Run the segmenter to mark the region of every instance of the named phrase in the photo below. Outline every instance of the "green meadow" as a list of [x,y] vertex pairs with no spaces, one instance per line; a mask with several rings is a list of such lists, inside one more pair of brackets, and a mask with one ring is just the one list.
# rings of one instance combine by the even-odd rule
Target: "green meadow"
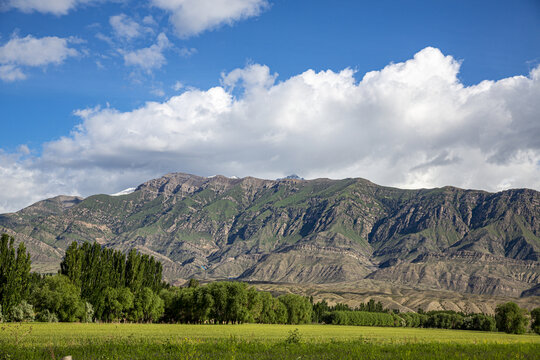
[[367,327],[322,325],[263,325],[259,324],[225,325],[128,324],[62,323],[22,323],[18,324],[0,324],[0,359],[59,359],[70,354],[74,360],[87,359],[312,359],[540,359],[540,335],[511,335],[502,333],[432,329]]

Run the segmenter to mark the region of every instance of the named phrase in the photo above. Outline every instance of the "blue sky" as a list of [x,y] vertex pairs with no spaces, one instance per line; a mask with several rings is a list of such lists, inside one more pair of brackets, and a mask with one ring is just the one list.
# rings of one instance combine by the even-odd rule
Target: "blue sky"
[[[501,1],[410,1],[158,0],[139,1],[127,0],[2,0],[0,18],[0,114],[2,121],[0,167],[5,178],[3,195],[0,190],[0,210],[11,211],[43,197],[65,192],[85,196],[95,192],[113,192],[169,171],[186,171],[206,176],[221,172],[225,175],[273,177],[295,172],[306,177],[364,177],[387,185],[413,187],[451,185],[496,190],[512,187],[540,188],[539,178],[538,109],[533,103],[537,92],[536,70],[540,61],[540,3],[535,0]],[[309,147],[318,140],[297,131],[301,128],[334,137],[335,142],[322,141],[326,147],[320,154]],[[351,151],[356,144],[351,133],[368,142],[364,149]],[[241,143],[234,135],[239,133],[260,143]],[[385,130],[403,126],[401,133],[382,137]],[[148,138],[135,137],[151,121]],[[312,92],[300,94],[299,81],[309,85]],[[368,143],[381,135],[380,156],[373,152],[380,145]],[[33,179],[25,185],[25,195],[20,188],[21,177]],[[370,86],[363,76],[377,71]],[[201,115],[200,108],[214,116],[211,121]],[[386,86],[401,90],[389,97]],[[90,173],[100,177],[99,186],[91,178]],[[305,151],[290,144],[298,140]],[[425,70],[434,74],[424,79]],[[420,125],[433,129],[426,133]]]

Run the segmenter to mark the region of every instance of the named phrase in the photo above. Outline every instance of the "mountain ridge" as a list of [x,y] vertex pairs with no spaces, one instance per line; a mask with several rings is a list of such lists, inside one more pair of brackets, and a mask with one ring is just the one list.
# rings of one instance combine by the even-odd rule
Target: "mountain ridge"
[[495,193],[451,187],[412,190],[379,186],[363,178],[301,180],[295,179],[264,180],[252,177],[230,178],[220,175],[209,178],[182,173],[171,173],[140,184],[132,193],[113,196],[100,194],[84,198],[62,196],[43,200],[15,213],[0,215],[0,228],[28,243],[38,271],[54,270],[54,262],[71,241],[96,241],[103,245],[126,251],[132,248],[154,255],[162,261],[167,279],[172,282],[193,277],[204,279],[236,279],[240,280],[319,284],[357,281],[369,279],[422,289],[436,289],[474,294],[518,297],[524,295],[535,296],[540,278],[540,192],[528,189],[513,189]]

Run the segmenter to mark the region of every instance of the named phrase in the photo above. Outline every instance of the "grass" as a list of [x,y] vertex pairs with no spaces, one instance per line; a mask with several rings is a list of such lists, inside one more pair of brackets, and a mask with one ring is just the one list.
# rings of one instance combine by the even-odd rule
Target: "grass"
[[156,324],[124,324],[26,323],[22,324],[2,324],[0,328],[0,359],[58,359],[71,354],[74,360],[87,359],[272,359],[429,359],[540,359],[540,335],[511,335],[499,333],[427,329],[387,328],[319,325],[178,325]]

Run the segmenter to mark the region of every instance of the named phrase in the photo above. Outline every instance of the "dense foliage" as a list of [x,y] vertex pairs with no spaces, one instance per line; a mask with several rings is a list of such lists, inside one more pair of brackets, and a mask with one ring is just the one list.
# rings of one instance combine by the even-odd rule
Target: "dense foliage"
[[540,308],[536,308],[531,311],[531,322],[532,320],[531,326],[531,330],[538,334],[540,334]]
[[325,318],[326,322],[336,325],[344,325],[367,326],[379,326],[392,327],[397,325],[394,320],[394,316],[389,313],[358,311],[333,311]]
[[[322,323],[340,325],[380,326],[393,327],[417,327],[491,331],[496,330],[519,334],[527,331],[528,320],[525,311],[513,302],[497,306],[495,317],[483,314],[467,314],[450,311],[411,312],[403,313],[384,308],[382,303],[371,299],[355,308],[340,303],[330,306],[325,300],[314,303],[313,299],[293,294],[285,294],[275,298],[271,293],[260,291],[241,282],[214,282],[202,285],[195,279],[190,279],[186,287],[171,287],[162,282],[162,264],[150,256],[141,254],[133,250],[126,255],[119,251],[104,248],[96,243],[71,244],[65,254],[59,274],[46,276],[30,273],[30,258],[22,242],[15,252],[14,239],[4,234],[0,242],[0,321],[87,322],[97,321],[108,322],[147,322],[235,324],[247,323],[292,324]],[[531,330],[540,333],[540,307],[531,312]]]
[[30,272],[31,261],[30,260],[30,255],[26,250],[24,243],[20,243],[16,251],[14,247],[14,238],[6,234],[2,234],[0,238],[0,304],[2,308],[3,314],[9,315],[14,307],[20,304],[22,300],[28,296]]
[[165,300],[165,314],[164,319],[169,322],[194,323],[263,323],[298,324],[311,322],[312,307],[308,299],[299,295],[289,294],[275,298],[270,293],[258,291],[244,283],[234,282],[214,282],[207,285],[191,287],[168,289],[163,289],[160,294]]
[[162,279],[162,264],[151,256],[132,250],[126,255],[119,251],[102,247],[97,243],[92,244],[85,242],[80,246],[74,241],[67,249],[63,260],[60,265],[62,274],[67,276],[75,286],[81,289],[81,296],[85,299],[96,301],[106,288],[127,288],[133,293],[137,293],[146,286],[156,293],[164,286]]
[[525,316],[525,311],[516,304],[512,302],[508,302],[497,306],[495,312],[495,317],[497,329],[508,333],[521,334],[525,332],[528,322]]

